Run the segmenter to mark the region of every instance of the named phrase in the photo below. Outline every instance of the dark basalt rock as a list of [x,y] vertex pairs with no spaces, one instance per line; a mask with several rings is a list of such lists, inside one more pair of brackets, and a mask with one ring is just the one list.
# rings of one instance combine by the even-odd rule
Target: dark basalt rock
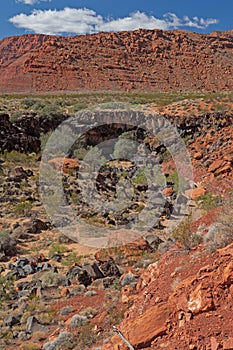
[[17,126],[12,122],[11,122],[8,114],[0,114],[0,151],[3,152],[6,150],[10,152],[14,150],[19,152],[30,153],[34,152],[38,153],[40,150],[40,141],[39,136],[35,136],[35,132],[33,126],[33,124],[28,130],[19,127],[21,126]]
[[7,259],[7,257],[15,255],[17,250],[16,247],[16,242],[9,234],[5,233],[0,235],[0,261],[3,261]]
[[12,327],[18,324],[20,324],[20,316],[8,315],[4,318],[4,326]]
[[50,228],[50,223],[42,221],[43,220],[37,219],[32,219],[32,220],[24,224],[24,228],[25,228],[27,233],[31,233],[32,234],[36,233],[40,233],[41,231],[46,230]]

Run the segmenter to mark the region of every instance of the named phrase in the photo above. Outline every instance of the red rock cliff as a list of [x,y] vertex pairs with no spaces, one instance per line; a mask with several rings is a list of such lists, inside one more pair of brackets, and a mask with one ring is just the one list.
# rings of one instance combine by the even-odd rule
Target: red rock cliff
[[71,37],[65,37],[38,35],[27,35],[7,38],[0,41],[0,92],[23,92],[93,90],[161,90],[165,91],[204,90],[208,91],[219,90],[233,90],[233,31],[223,32],[215,32],[205,35],[185,31],[137,30],[137,31],[113,33],[102,33]]

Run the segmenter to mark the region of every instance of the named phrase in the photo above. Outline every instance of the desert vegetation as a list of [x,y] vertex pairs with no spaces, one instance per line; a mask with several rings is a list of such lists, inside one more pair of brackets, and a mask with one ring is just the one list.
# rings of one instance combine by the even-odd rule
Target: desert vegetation
[[[118,325],[128,334],[126,323],[149,314],[147,300],[151,299],[156,307],[164,302],[170,311],[169,296],[174,299],[183,287],[188,295],[191,291],[184,280],[192,274],[203,274],[197,268],[213,264],[214,258],[218,263],[216,276],[223,275],[226,267],[218,254],[218,249],[226,249],[233,242],[232,229],[232,198],[229,194],[232,188],[231,125],[228,118],[232,93],[104,93],[90,93],[49,95],[1,95],[0,104],[3,122],[0,161],[0,198],[1,202],[0,233],[0,326],[0,347],[16,347],[26,349],[47,349],[59,347],[63,349],[112,349],[112,325]],[[185,176],[178,174],[169,151],[156,137],[136,129],[119,132],[111,128],[97,131],[119,138],[112,149],[112,159],[105,162],[104,152],[97,148],[96,134],[86,135],[78,142],[74,144],[62,167],[63,174],[62,179],[65,196],[73,211],[78,218],[92,227],[92,237],[98,238],[98,229],[113,230],[120,229],[129,234],[130,226],[136,222],[146,208],[148,185],[159,186],[159,199],[165,200],[158,221],[143,236],[126,244],[105,249],[87,248],[79,244],[73,235],[62,235],[46,212],[40,197],[39,184],[39,166],[45,145],[55,126],[77,111],[87,108],[93,111],[99,103],[104,103],[103,110],[114,110],[135,107],[165,114],[175,122],[192,158],[196,178],[194,183],[187,183]],[[107,202],[114,203],[119,193],[131,201],[129,206],[118,211],[101,212],[98,207],[93,208],[83,200],[80,191],[86,183],[85,177],[78,177],[80,162],[96,158],[101,165],[95,185],[97,193]],[[140,167],[125,158],[132,151],[133,141],[137,141],[136,135],[140,133],[140,143],[158,158],[159,169],[153,172],[150,166]],[[53,169],[60,169],[59,159],[52,159],[46,170],[48,176]],[[207,306],[211,317],[219,313],[226,317],[215,299],[216,307]],[[181,193],[190,200],[187,207],[181,202],[174,212],[175,202]],[[13,144],[7,144],[5,136],[11,129],[18,135]],[[52,209],[57,194],[51,188],[46,191]],[[195,327],[196,311],[187,311],[192,315],[189,321]],[[153,341],[170,342],[165,333]],[[183,218],[172,230],[166,232],[169,222],[176,223]],[[227,294],[230,284],[229,275],[224,288]],[[67,217],[63,214],[60,219],[62,224],[66,224]],[[193,112],[192,127],[188,125],[190,116]],[[121,184],[131,183],[130,190]],[[138,346],[132,333],[129,338]],[[177,327],[177,317],[171,321]],[[148,344],[153,342],[146,333]],[[156,266],[162,271],[161,279]],[[127,139],[129,150],[124,148]],[[47,341],[54,331],[54,337]],[[220,326],[216,323],[216,333]],[[183,320],[180,314],[179,325]],[[204,342],[209,341],[206,334]],[[9,113],[9,121],[5,115]],[[203,151],[203,141],[206,145]]]

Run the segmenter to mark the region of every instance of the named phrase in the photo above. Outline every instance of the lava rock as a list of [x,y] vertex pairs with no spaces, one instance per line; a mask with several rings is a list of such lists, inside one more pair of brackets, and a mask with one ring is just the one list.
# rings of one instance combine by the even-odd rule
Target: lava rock
[[4,326],[12,327],[18,324],[20,324],[20,316],[11,315],[7,315],[4,319],[3,324],[4,322]]

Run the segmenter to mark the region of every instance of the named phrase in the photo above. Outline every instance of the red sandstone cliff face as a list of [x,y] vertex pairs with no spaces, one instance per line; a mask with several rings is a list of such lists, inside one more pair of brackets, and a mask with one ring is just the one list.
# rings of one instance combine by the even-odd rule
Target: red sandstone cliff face
[[71,37],[63,37],[39,35],[25,35],[18,37],[7,38],[0,41],[0,92],[24,92],[88,90],[161,90],[165,91],[196,90],[233,90],[233,31],[223,32],[215,32],[205,35],[184,31],[138,30],[133,32],[103,33]]

